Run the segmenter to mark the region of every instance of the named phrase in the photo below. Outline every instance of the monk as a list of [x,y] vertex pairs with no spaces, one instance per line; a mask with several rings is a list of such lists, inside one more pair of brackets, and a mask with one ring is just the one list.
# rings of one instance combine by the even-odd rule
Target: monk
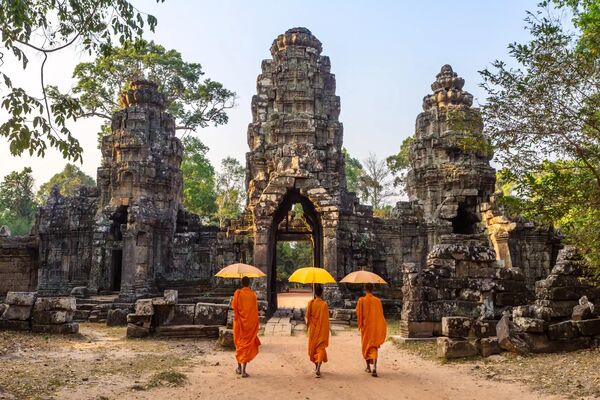
[[[379,298],[373,296],[373,284],[368,282],[365,286],[366,294],[358,300],[356,309],[358,326],[361,334],[362,351],[363,357],[366,362],[366,372],[371,373],[372,377],[377,377],[377,368],[378,348],[384,343],[387,333],[387,327],[383,312],[382,304]],[[373,367],[371,370],[371,363]]]
[[315,371],[317,379],[321,377],[321,367],[322,363],[327,362],[327,357],[326,348],[328,347],[330,330],[329,325],[329,313],[327,303],[322,298],[324,288],[320,285],[315,285],[315,298],[308,303],[306,311],[306,323],[308,330],[308,354],[310,359],[315,365]]
[[258,337],[259,325],[259,319],[257,297],[255,292],[249,288],[250,281],[248,277],[244,276],[241,281],[243,287],[236,290],[233,297],[232,306],[234,313],[233,331],[234,341],[236,352],[237,366],[236,373],[245,378],[249,377],[246,371],[247,363],[253,360],[258,353],[261,343]]

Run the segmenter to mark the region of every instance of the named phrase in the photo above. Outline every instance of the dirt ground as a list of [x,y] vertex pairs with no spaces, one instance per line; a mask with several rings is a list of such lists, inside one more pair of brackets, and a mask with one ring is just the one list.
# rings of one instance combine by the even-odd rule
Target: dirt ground
[[[234,374],[234,352],[219,350],[213,341],[185,340],[125,340],[125,328],[107,328],[97,324],[83,324],[80,335],[71,338],[26,333],[0,332],[0,399],[178,399],[289,399],[490,399],[531,399],[596,398],[600,391],[599,350],[517,360],[513,357],[496,356],[493,360],[472,360],[444,364],[433,358],[431,345],[398,347],[390,342],[385,343],[380,352],[379,379],[364,373],[360,350],[360,339],[354,330],[335,331],[328,350],[330,362],[323,366],[323,379],[315,379],[306,354],[306,338],[303,333],[290,337],[262,337],[263,346],[256,360],[249,365],[250,378],[243,379]],[[560,383],[570,379],[568,373],[596,384],[588,387]],[[527,374],[543,380],[556,381],[556,385],[537,385],[527,380]],[[554,364],[554,368],[530,369],[537,366]]]

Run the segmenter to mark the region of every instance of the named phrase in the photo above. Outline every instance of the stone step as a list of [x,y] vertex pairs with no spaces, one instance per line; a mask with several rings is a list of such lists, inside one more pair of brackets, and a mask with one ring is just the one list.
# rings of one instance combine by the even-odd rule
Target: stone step
[[162,337],[187,338],[193,337],[194,338],[218,338],[219,332],[219,326],[193,325],[175,325],[173,326],[163,326],[156,328],[156,332],[157,336]]

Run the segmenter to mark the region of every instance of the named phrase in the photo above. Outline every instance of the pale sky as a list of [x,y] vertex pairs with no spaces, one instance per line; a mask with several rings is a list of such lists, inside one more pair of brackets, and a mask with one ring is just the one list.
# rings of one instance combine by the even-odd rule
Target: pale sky
[[[337,82],[337,94],[342,97],[340,121],[344,124],[344,145],[354,157],[363,160],[373,151],[380,159],[397,152],[403,139],[413,133],[415,118],[421,110],[422,97],[430,92],[430,85],[443,64],[451,64],[455,71],[466,80],[465,88],[475,96],[475,105],[485,103],[485,94],[479,87],[481,79],[477,71],[483,69],[496,59],[508,60],[507,44],[526,41],[529,33],[522,28],[526,10],[534,10],[538,0],[390,1],[280,1],[201,1],[167,0],[161,5],[149,0],[133,2],[141,9],[158,17],[157,33],[144,36],[165,46],[180,51],[186,61],[201,63],[207,77],[221,82],[238,96],[237,107],[229,112],[230,122],[224,126],[201,129],[196,133],[210,149],[209,156],[216,168],[224,157],[233,156],[244,163],[247,149],[246,130],[251,119],[250,100],[256,89],[256,80],[262,60],[270,57],[269,49],[274,37],[292,27],[301,26],[308,28],[323,44],[323,54],[329,56]],[[57,151],[50,150],[44,159],[29,156],[11,157],[6,140],[0,139],[0,178],[12,171],[31,166],[37,187],[62,169],[66,162]],[[73,66],[87,58],[74,48],[49,57],[46,75],[47,82],[67,91],[73,84],[71,77]],[[85,120],[72,125],[73,131],[84,149],[82,170],[95,178],[100,159],[96,138],[100,120]],[[25,74],[16,64],[8,62],[1,68],[15,78],[13,83],[39,93],[38,71],[40,60],[33,57]]]

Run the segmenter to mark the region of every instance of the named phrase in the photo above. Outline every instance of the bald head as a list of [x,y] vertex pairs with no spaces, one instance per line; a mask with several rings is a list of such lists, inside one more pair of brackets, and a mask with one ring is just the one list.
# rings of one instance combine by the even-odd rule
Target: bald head
[[368,293],[372,293],[374,288],[374,287],[372,283],[366,283],[365,286],[365,291]]
[[250,283],[250,279],[246,276],[244,276],[241,281],[242,286],[244,287],[248,287]]

